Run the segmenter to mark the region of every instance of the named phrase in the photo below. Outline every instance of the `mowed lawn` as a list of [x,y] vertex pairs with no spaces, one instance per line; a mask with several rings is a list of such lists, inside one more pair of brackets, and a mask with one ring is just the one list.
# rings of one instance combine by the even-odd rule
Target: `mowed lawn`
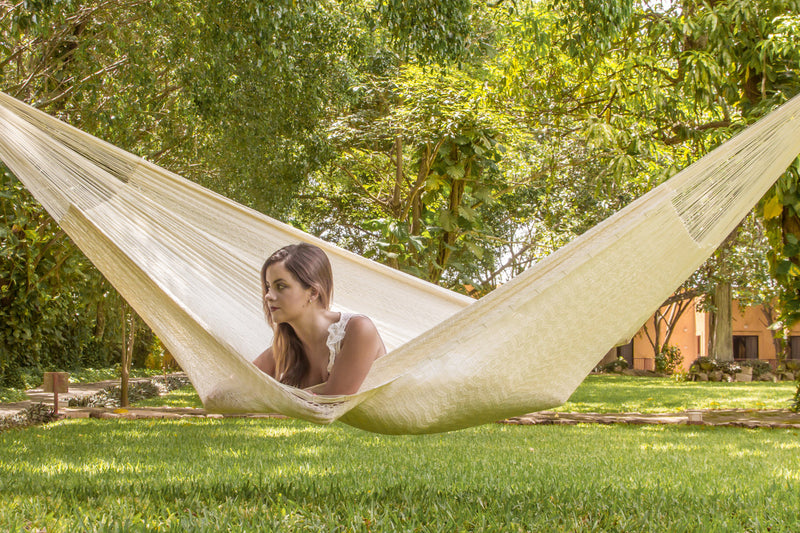
[[[339,424],[319,426],[295,420],[190,418],[179,420],[70,420],[0,434],[0,531],[376,531],[800,531],[800,430],[670,426],[582,425],[574,426],[516,426],[491,424],[452,433],[418,436],[388,436],[371,434]],[[625,380],[611,378],[587,384],[622,387]],[[184,403],[192,394],[184,391]]]
[[[609,412],[638,412],[645,413],[682,411],[689,409],[788,409],[797,387],[796,382],[751,382],[747,383],[683,382],[667,377],[635,377],[613,374],[599,374],[588,376],[565,404],[554,409],[560,411],[611,413]],[[169,396],[140,401],[137,406],[203,407],[192,387],[186,387],[172,392]]]
[[788,409],[797,389],[797,382],[697,382],[677,381],[670,377],[635,377],[613,374],[598,374],[588,376],[566,403],[555,410],[562,411],[591,412],[639,412],[644,413],[680,411],[688,409]]

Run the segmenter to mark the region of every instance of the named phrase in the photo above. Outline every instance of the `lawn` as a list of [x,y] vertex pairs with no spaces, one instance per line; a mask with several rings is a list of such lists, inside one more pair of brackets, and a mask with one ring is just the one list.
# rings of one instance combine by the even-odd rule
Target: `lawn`
[[[800,432],[796,430],[754,430],[685,426],[513,426],[493,424],[447,434],[409,437],[374,435],[339,424],[323,427],[289,419],[190,419],[176,420],[71,420],[0,434],[0,531],[382,531],[800,531]],[[638,378],[615,375],[590,375],[560,411],[667,411],[701,407],[784,408],[796,390],[793,383],[680,383],[667,378]],[[190,386],[138,404],[200,407],[198,396]]]
[[556,410],[561,411],[588,412],[638,412],[645,413],[682,411],[688,409],[788,409],[797,389],[797,382],[697,382],[677,381],[672,378],[635,377],[613,374],[589,375],[565,404]]
[[172,421],[76,419],[0,434],[0,531],[337,531],[798,531],[800,527],[800,432],[793,430],[754,430],[684,426],[515,426],[492,424],[447,434],[418,436],[378,436],[342,425],[318,426],[299,421],[270,419],[194,419]]
[[[589,375],[566,403],[554,410],[565,412],[637,412],[646,413],[682,411],[688,409],[785,409],[789,407],[796,390],[796,382],[778,382],[723,383],[705,382],[678,382],[671,378],[655,378],[635,377],[613,374]],[[172,392],[167,396],[137,402],[137,406],[203,407],[192,387],[185,387]]]

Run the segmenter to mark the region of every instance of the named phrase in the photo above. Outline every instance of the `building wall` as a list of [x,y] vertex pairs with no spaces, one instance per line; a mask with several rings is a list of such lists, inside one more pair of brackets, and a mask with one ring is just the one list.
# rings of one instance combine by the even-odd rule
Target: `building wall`
[[[740,336],[745,337],[753,336],[758,338],[758,359],[773,361],[777,359],[777,353],[776,346],[773,340],[774,336],[772,331],[768,329],[772,322],[766,316],[761,306],[753,307],[740,308],[738,302],[734,301],[732,313],[732,323],[734,337]],[[742,354],[734,353],[734,358],[740,359]]]
[[[739,349],[743,348],[745,341],[746,337],[756,338],[758,359],[767,361],[774,365],[777,359],[776,346],[772,332],[769,328],[772,322],[765,314],[761,306],[740,308],[738,302],[734,301],[732,312],[732,330],[734,338],[740,337]],[[710,333],[709,314],[699,310],[695,302],[682,315],[668,343],[679,348],[683,357],[682,367],[685,371],[698,357],[707,356]],[[653,336],[653,322],[651,318],[640,330],[633,340],[633,369],[654,370],[654,351],[647,335]],[[800,323],[791,330],[790,335],[800,336]],[[603,361],[613,358],[615,354],[612,350]],[[744,354],[735,352],[734,359],[741,359]]]
[[[669,344],[679,348],[683,357],[682,368],[687,369],[701,354],[705,355],[705,313],[697,311],[695,301],[682,314],[669,340]],[[652,317],[640,330],[634,338],[633,361],[635,369],[648,370],[655,370],[654,350],[650,340],[654,337]]]

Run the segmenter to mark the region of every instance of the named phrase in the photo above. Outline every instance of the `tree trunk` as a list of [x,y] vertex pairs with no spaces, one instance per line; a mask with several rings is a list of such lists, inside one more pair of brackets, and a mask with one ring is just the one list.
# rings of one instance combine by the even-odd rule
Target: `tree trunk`
[[733,350],[732,319],[732,292],[730,282],[719,282],[715,288],[714,297],[714,302],[715,308],[712,333],[712,344],[711,357],[718,360],[725,361],[732,361],[734,357]]
[[[129,407],[129,376],[135,340],[136,331],[134,317],[132,310],[129,314],[127,305],[123,304],[122,331],[122,351],[120,393],[120,403],[121,407]],[[128,329],[126,336],[126,325]]]
[[[435,283],[439,280],[445,267],[447,266],[451,251],[460,232],[457,227],[450,231],[445,231],[439,243],[436,259],[435,263],[429,268],[429,277],[428,281]],[[448,210],[455,219],[458,215],[459,209],[464,192],[465,184],[464,180],[456,179],[452,181]]]
[[103,340],[105,332],[106,325],[106,321],[104,300],[101,296],[97,303],[96,310],[96,320],[94,334],[95,338],[99,340]]

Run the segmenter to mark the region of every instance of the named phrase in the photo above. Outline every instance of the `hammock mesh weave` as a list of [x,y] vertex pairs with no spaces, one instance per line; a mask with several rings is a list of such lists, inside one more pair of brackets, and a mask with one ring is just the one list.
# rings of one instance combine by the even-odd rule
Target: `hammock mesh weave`
[[[161,339],[190,378],[207,409],[218,412],[275,412],[324,424],[337,419],[365,430],[387,433],[420,433],[453,430],[557,406],[566,400],[608,350],[627,341],[678,286],[719,246],[800,152],[800,101],[797,97],[655,189],[481,300],[475,301],[354,255],[249,209],[59,121],[0,92],[0,158],[20,180]],[[334,271],[335,292],[333,310],[363,313],[373,318],[390,352],[375,363],[359,392],[348,396],[319,396],[279,383],[252,366],[251,360],[271,344],[271,334],[262,312],[259,271],[264,259],[277,248],[300,241],[317,244],[330,256]]]

